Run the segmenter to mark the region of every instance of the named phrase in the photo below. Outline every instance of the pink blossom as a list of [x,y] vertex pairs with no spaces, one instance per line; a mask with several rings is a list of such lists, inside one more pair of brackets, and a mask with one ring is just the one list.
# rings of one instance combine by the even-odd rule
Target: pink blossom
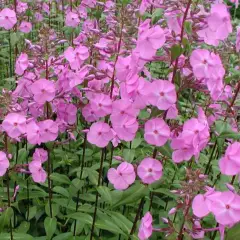
[[170,137],[170,130],[169,126],[165,123],[163,119],[159,118],[155,118],[150,120],[149,120],[145,123],[145,127],[144,129],[145,133],[144,134],[144,138],[148,144],[151,144],[157,146],[163,146],[167,141]]
[[22,21],[19,27],[19,30],[24,33],[28,33],[32,31],[32,24],[30,22]]
[[21,53],[17,60],[16,59],[15,73],[19,75],[23,75],[24,71],[28,68],[29,63],[28,59],[28,55],[24,53]]
[[109,181],[113,184],[115,189],[120,190],[124,190],[128,188],[135,180],[136,176],[133,165],[129,163],[125,162],[123,162],[116,168],[118,169],[113,168],[109,168],[107,176]]
[[0,27],[2,27],[7,30],[8,30],[12,29],[17,22],[16,14],[15,11],[12,10],[8,8],[4,8],[0,13]]
[[99,122],[92,124],[88,133],[87,134],[87,139],[90,143],[94,144],[99,147],[102,148],[107,146],[109,142],[113,139],[113,134],[110,127],[107,123],[102,122]]
[[26,120],[25,116],[22,115],[17,113],[9,113],[5,118],[3,121],[2,126],[3,130],[7,132],[8,136],[12,138],[17,138],[21,135],[25,133],[26,133]]
[[53,120],[47,119],[49,120],[45,120],[38,123],[38,125],[40,129],[40,136],[41,142],[45,143],[47,142],[56,140],[56,139],[58,136],[58,125]]
[[40,161],[42,163],[46,162],[48,159],[48,152],[45,150],[41,148],[37,148],[36,150],[35,148],[35,151],[33,155],[33,161]]
[[150,184],[158,180],[162,177],[162,170],[163,168],[161,162],[155,159],[149,157],[142,160],[137,169],[137,173],[143,183],[148,184]]
[[82,114],[86,121],[89,122],[93,122],[99,119],[99,118],[96,113],[96,110],[93,109],[90,104],[87,104],[82,110]]
[[152,216],[150,212],[147,212],[141,220],[140,227],[139,229],[138,236],[140,240],[146,240],[151,236],[153,231],[152,223],[153,219],[152,221]]
[[32,175],[33,181],[39,183],[44,183],[46,181],[47,175],[45,171],[42,167],[42,165],[41,161],[37,161],[33,160],[33,161],[29,163],[29,170]]
[[78,14],[72,12],[68,12],[66,16],[65,23],[66,26],[70,27],[74,27],[74,28],[78,26],[80,22],[80,20]]
[[163,46],[165,42],[166,41],[164,32],[162,28],[158,25],[151,28],[147,29],[140,33],[137,43],[137,48],[139,52],[141,58],[145,59],[150,60],[156,55],[157,50]]
[[217,198],[215,198],[214,204],[211,204],[211,211],[214,215],[218,223],[223,225],[225,226],[234,224],[240,221],[240,196],[230,191],[225,191],[227,192],[222,192],[220,196]]
[[49,102],[53,100],[55,96],[55,86],[54,82],[50,81],[46,79],[41,79],[39,80],[38,80],[31,85],[31,90],[34,96],[34,100],[38,103],[40,104],[44,104],[45,102]]
[[62,102],[57,105],[57,114],[58,118],[68,124],[72,125],[76,122],[77,114],[77,107],[75,105],[71,104],[66,104]]
[[27,139],[30,144],[36,144],[40,145],[42,143],[40,133],[40,129],[38,125],[35,121],[32,121],[27,124],[27,128],[25,129],[27,129],[26,134],[27,132]]
[[128,141],[132,141],[135,137],[139,125],[136,119],[128,116],[121,117],[119,120],[119,117],[115,115],[116,116],[111,116],[111,120],[113,129],[116,133],[119,139],[121,140]]
[[232,176],[240,173],[240,143],[238,142],[234,142],[233,144],[229,145],[226,151],[224,156],[220,159],[219,164],[220,170],[222,174],[228,175]]
[[28,3],[23,2],[19,1],[17,1],[17,13],[24,13],[28,8]]
[[174,104],[175,104],[177,99],[175,87],[172,83],[166,80],[157,80],[150,84],[148,98],[149,103],[161,110],[166,110],[170,108]]
[[1,151],[0,152],[0,176],[3,176],[6,172],[9,166],[9,161],[7,157],[5,152]]
[[70,64],[71,68],[74,70],[79,70],[84,61],[89,57],[89,52],[87,47],[79,45],[78,47],[74,49],[73,47],[69,47],[64,53],[65,58],[67,59]]

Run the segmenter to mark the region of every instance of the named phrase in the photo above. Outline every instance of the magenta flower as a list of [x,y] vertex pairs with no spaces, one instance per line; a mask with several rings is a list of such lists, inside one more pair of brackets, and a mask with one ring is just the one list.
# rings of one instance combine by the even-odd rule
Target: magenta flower
[[163,146],[167,141],[170,137],[170,129],[163,119],[159,118],[155,118],[155,119],[148,120],[145,124],[145,128],[144,129],[145,133],[144,134],[144,138],[146,141],[148,143],[152,145],[159,146]]
[[89,104],[87,104],[82,110],[82,114],[86,121],[89,122],[93,122],[99,119],[99,118],[96,113],[96,110],[92,109],[91,105]]
[[146,240],[152,235],[153,229],[152,223],[153,219],[152,221],[152,216],[150,212],[147,212],[141,220],[140,226],[138,234],[139,239],[142,240]]
[[175,87],[172,83],[166,80],[157,80],[150,84],[148,98],[149,103],[161,110],[166,110],[173,106],[172,105],[176,103],[177,97]]
[[36,150],[35,148],[35,151],[33,155],[33,161],[38,161],[42,163],[46,162],[48,159],[48,152],[45,150],[41,148],[37,148]]
[[24,21],[22,22],[21,23],[19,27],[19,30],[24,33],[28,33],[32,31],[32,24],[29,22]]
[[0,13],[0,27],[2,27],[7,30],[8,30],[12,29],[17,22],[16,14],[15,11],[12,10],[8,8],[4,8]]
[[38,103],[40,104],[44,104],[45,102],[49,102],[53,100],[55,96],[55,86],[54,82],[45,79],[42,79],[38,80],[31,85],[31,90],[34,96],[34,100]]
[[71,12],[69,12],[66,14],[65,25],[69,27],[74,27],[74,28],[78,26],[80,22],[80,20],[78,14]]
[[24,13],[28,8],[28,4],[24,2],[18,1],[17,2],[17,13]]
[[235,175],[240,173],[240,143],[238,142],[234,142],[233,144],[229,145],[226,151],[224,156],[220,159],[219,164],[220,170],[222,174],[228,175],[230,176]]
[[129,163],[125,162],[123,162],[116,168],[118,169],[110,168],[108,171],[108,172],[107,176],[109,181],[113,184],[115,189],[120,190],[124,190],[128,188],[132,183],[134,183],[136,176],[133,165]]
[[45,120],[38,123],[38,125],[40,129],[40,138],[41,142],[45,143],[47,142],[56,140],[56,139],[58,136],[58,125],[53,120],[47,119],[49,120]]
[[161,162],[155,159],[149,157],[142,160],[137,169],[137,173],[143,183],[148,184],[150,184],[154,182],[159,180],[162,176],[162,170],[163,168]]
[[81,66],[85,60],[89,57],[89,52],[87,47],[79,45],[75,50],[73,47],[69,47],[64,53],[64,55],[68,62],[70,63],[71,69],[76,70],[80,70]]
[[3,176],[6,172],[9,166],[9,161],[7,157],[5,152],[1,151],[0,152],[0,176]]
[[116,133],[119,139],[126,141],[132,141],[135,137],[139,125],[136,119],[137,118],[127,117],[129,116],[121,117],[119,120],[119,117],[115,115],[116,116],[111,116],[112,127],[113,129]]
[[33,161],[29,163],[29,170],[32,175],[33,181],[39,183],[44,183],[46,181],[47,175],[45,171],[42,167],[42,165],[41,161],[39,161],[33,160]]
[[21,53],[17,60],[16,59],[15,73],[19,75],[23,75],[24,71],[28,68],[29,63],[28,59],[28,55],[24,53]]
[[21,135],[25,133],[26,133],[26,120],[25,116],[22,115],[17,113],[9,113],[5,118],[2,124],[2,126],[3,130],[7,132],[8,136],[9,136],[12,138],[17,138]]
[[215,200],[213,204],[212,203],[210,208],[215,217],[217,222],[225,226],[234,224],[240,221],[240,196],[230,191],[225,191],[227,192],[221,192],[221,195],[217,198],[215,198]]
[[163,46],[165,42],[166,41],[164,32],[162,28],[158,25],[148,29],[146,28],[141,32],[137,42],[137,48],[139,52],[141,58],[145,59],[150,60],[156,55],[157,50]]
[[27,134],[27,139],[29,143],[34,145],[36,144],[40,145],[42,143],[40,133],[40,129],[38,125],[35,121],[32,121],[27,124],[26,132]]
[[99,147],[102,148],[107,146],[109,142],[113,139],[113,134],[110,127],[107,123],[102,122],[99,122],[92,124],[88,133],[87,134],[87,139],[90,143],[94,144]]

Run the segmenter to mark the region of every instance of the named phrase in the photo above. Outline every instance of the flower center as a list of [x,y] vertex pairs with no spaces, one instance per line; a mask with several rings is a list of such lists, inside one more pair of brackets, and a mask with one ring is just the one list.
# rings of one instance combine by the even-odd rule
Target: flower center
[[160,96],[164,96],[164,92],[160,92]]
[[99,107],[102,107],[102,105],[103,104],[99,103]]
[[152,172],[152,169],[150,168],[149,167],[148,172]]
[[121,111],[122,116],[125,112],[123,111]]
[[230,209],[230,206],[228,205],[226,205],[226,209]]
[[45,90],[43,89],[40,91],[43,93],[45,93]]
[[158,131],[156,130],[154,130],[154,134],[158,134]]
[[99,137],[101,135],[103,134],[100,132],[98,132]]
[[17,126],[19,124],[16,122],[15,121],[14,126]]

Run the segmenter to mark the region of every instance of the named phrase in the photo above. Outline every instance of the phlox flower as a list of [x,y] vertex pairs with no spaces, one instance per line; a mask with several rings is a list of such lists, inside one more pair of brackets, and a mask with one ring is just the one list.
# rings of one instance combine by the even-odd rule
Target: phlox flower
[[78,14],[77,14],[73,12],[69,12],[66,14],[65,25],[69,27],[74,27],[74,28],[78,26],[80,22],[80,20]]
[[7,157],[5,152],[1,151],[0,152],[0,176],[3,176],[6,172],[9,166],[9,161]]
[[4,8],[0,13],[0,27],[2,27],[6,30],[8,30],[12,29],[17,22],[17,19],[15,11],[12,10],[8,8]]
[[153,219],[152,221],[152,216],[150,212],[147,212],[141,220],[140,226],[138,234],[139,239],[142,240],[146,240],[152,235],[153,229],[152,223]]
[[15,73],[19,75],[23,75],[24,71],[28,68],[29,63],[28,59],[28,55],[25,53],[21,53],[19,57],[17,58],[16,63],[15,69]]
[[19,30],[24,33],[28,33],[32,31],[32,24],[30,22],[22,21],[19,27]]
[[47,175],[45,171],[42,167],[42,163],[41,161],[33,160],[33,161],[29,163],[29,170],[32,176],[34,182],[40,183],[44,183],[46,181]]
[[48,159],[48,152],[45,150],[41,148],[36,148],[33,155],[33,161],[38,161],[42,163],[46,162]]

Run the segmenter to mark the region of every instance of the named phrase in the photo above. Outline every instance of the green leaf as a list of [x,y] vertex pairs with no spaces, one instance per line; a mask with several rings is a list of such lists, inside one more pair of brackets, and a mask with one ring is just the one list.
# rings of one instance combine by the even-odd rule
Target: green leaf
[[177,199],[177,196],[171,192],[170,191],[169,189],[164,188],[160,188],[155,190],[152,192],[157,193],[161,193],[174,199]]
[[131,163],[133,160],[135,156],[135,149],[124,149],[123,152],[123,157],[126,161]]
[[73,238],[70,238],[74,235],[73,234],[72,232],[68,232],[66,233],[62,233],[57,236],[56,236],[51,240],[68,240]]
[[58,193],[68,198],[69,197],[69,193],[66,188],[60,187],[61,186],[56,186],[53,188],[53,192],[54,192]]
[[132,149],[134,149],[138,148],[141,143],[142,143],[143,139],[141,138],[135,138],[132,142],[132,147],[131,145]]
[[237,239],[235,240],[239,239],[240,233],[240,224],[236,224],[235,226],[228,230],[226,236],[226,240],[233,240]]
[[51,179],[52,180],[60,183],[67,184],[71,184],[71,181],[70,180],[66,175],[57,173],[52,173],[50,177]]
[[[13,233],[13,239],[16,240],[33,240],[33,237],[27,234],[21,233]],[[3,240],[11,240],[11,238],[10,233],[3,233],[1,234],[0,235],[0,239]]]
[[71,218],[72,219],[78,220],[86,224],[87,224],[91,225],[93,220],[91,216],[88,214],[80,212],[76,212],[71,214],[66,215],[67,218]]
[[172,159],[172,148],[170,147],[170,143],[168,142],[163,146],[158,148],[159,152],[163,155],[168,157],[168,158]]
[[[57,215],[59,212],[59,205],[57,204],[51,204],[52,210],[52,215],[53,217],[57,216]],[[49,201],[45,206],[45,210],[46,214],[50,217],[51,216],[50,211]]]
[[182,49],[180,45],[173,45],[171,49],[171,61],[173,61],[177,59],[182,53]]
[[101,186],[97,188],[97,190],[101,196],[101,199],[106,202],[110,204],[112,203],[112,198],[111,193],[108,187],[102,186]]
[[2,214],[0,218],[0,232],[2,232],[5,226],[9,226],[10,220],[13,215],[13,209],[10,207],[8,207]]
[[57,225],[57,221],[56,218],[54,218],[46,217],[44,221],[44,226],[47,237],[48,240],[52,239],[53,236],[56,230]]
[[30,222],[24,221],[20,223],[20,225],[14,230],[18,233],[27,233],[30,227]]
[[29,213],[27,212],[26,211],[25,218],[28,219],[28,221],[35,217],[35,216],[37,212],[37,207],[35,206],[29,208]]
[[161,19],[163,14],[163,10],[161,8],[157,8],[157,10],[156,8],[152,15],[152,24],[155,24],[156,23]]
[[149,194],[149,190],[148,187],[142,184],[138,183],[135,184],[131,186],[131,187],[124,191],[119,201],[114,204],[113,207],[113,208],[124,205],[125,204],[135,203],[143,197]]
[[190,35],[192,34],[192,23],[189,21],[185,21],[184,26],[186,33]]
[[125,234],[124,233],[115,223],[110,220],[104,219],[99,219],[101,220],[97,220],[95,224],[95,227],[101,229],[109,231],[114,233],[121,234],[125,236],[127,235]]

